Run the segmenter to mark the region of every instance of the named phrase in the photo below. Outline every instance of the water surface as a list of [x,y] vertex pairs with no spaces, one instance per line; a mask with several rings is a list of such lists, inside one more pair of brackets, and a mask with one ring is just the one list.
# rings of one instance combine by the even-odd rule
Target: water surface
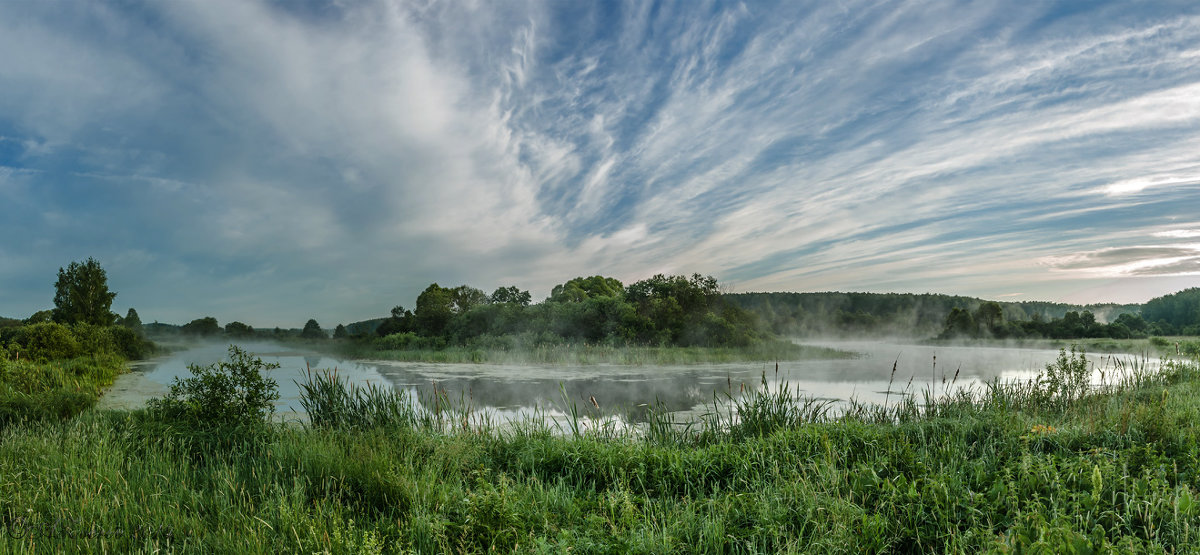
[[[849,399],[875,403],[930,389],[938,394],[955,389],[977,387],[990,380],[1030,379],[1058,357],[1058,351],[1044,349],[910,345],[876,341],[827,341],[812,343],[858,353],[853,359],[680,365],[519,365],[420,363],[373,360],[349,360],[269,343],[242,343],[242,348],[281,367],[268,373],[279,385],[278,413],[285,419],[302,419],[298,384],[311,369],[335,369],[339,375],[357,384],[371,383],[406,391],[417,403],[428,402],[435,388],[456,407],[467,406],[496,423],[532,418],[559,419],[574,408],[590,422],[636,422],[644,419],[649,406],[673,413],[681,420],[689,420],[747,392],[789,386],[804,395],[830,400],[835,407]],[[162,396],[177,377],[188,378],[190,364],[207,365],[227,358],[227,345],[209,344],[132,366],[101,399],[101,408],[139,408],[150,398]],[[1094,369],[1092,381],[1113,380],[1114,358],[1133,355],[1088,355]]]

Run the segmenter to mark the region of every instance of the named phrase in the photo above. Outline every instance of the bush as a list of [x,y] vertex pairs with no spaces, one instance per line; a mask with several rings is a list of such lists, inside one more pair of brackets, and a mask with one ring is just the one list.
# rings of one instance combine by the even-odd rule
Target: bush
[[58,323],[40,323],[19,328],[12,342],[23,358],[39,361],[44,361],[74,358],[82,354],[81,346],[75,335],[69,327]]
[[129,360],[138,360],[143,359],[154,352],[154,345],[133,329],[125,327],[111,327],[109,331],[112,347],[114,351]]
[[235,346],[229,346],[229,362],[219,362],[208,366],[188,365],[193,377],[185,379],[176,378],[167,395],[161,399],[152,399],[149,403],[150,412],[164,419],[197,426],[225,428],[230,427],[248,427],[260,425],[274,413],[274,402],[279,397],[276,381],[263,375],[264,371],[280,367],[277,363],[266,363]]
[[405,332],[403,333],[396,333],[374,340],[373,344],[376,350],[421,350],[425,349],[434,350],[445,349],[446,343],[444,339],[439,337],[426,337],[420,336],[412,332]]

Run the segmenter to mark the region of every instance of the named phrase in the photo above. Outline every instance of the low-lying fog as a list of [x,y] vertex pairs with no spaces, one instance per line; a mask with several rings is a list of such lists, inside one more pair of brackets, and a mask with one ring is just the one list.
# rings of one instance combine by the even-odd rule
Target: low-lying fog
[[[862,402],[883,403],[890,383],[892,401],[903,391],[918,395],[932,385],[936,393],[964,387],[978,387],[991,379],[1020,380],[1032,378],[1058,357],[1058,350],[998,347],[928,346],[876,341],[805,341],[856,353],[858,358],[783,362],[768,362],[662,366],[580,365],[576,366],[414,363],[410,362],[346,360],[269,343],[242,343],[241,347],[281,367],[270,372],[279,385],[278,413],[285,419],[302,419],[297,381],[303,381],[307,369],[336,369],[338,374],[358,384],[372,383],[404,390],[420,402],[430,397],[433,386],[446,393],[454,406],[465,401],[477,412],[486,412],[494,424],[531,417],[560,418],[568,408],[563,393],[577,406],[580,414],[599,419],[641,421],[648,405],[658,404],[684,422],[712,409],[715,395],[724,402],[726,393],[734,396],[759,390],[765,373],[768,388],[797,387],[802,395],[828,399],[838,404],[852,398]],[[228,346],[213,344],[193,348],[158,359],[133,365],[131,373],[121,376],[100,401],[101,408],[137,408],[145,405],[147,399],[164,395],[176,377],[189,378],[188,364],[206,365],[225,359]],[[1093,366],[1093,382],[1114,381],[1117,359],[1131,361],[1136,355],[1087,355]],[[600,409],[591,404],[593,396]]]

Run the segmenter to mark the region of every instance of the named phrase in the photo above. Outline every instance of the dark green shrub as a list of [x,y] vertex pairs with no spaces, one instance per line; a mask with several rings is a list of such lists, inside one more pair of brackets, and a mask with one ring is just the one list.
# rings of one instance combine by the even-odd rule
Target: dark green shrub
[[83,352],[75,335],[69,327],[58,323],[39,323],[19,328],[10,346],[15,346],[22,358],[31,360],[44,361],[73,358],[79,356]]
[[229,346],[229,362],[219,362],[208,366],[188,365],[193,377],[185,379],[176,378],[167,395],[160,399],[152,399],[149,403],[150,411],[164,419],[202,427],[239,427],[260,425],[274,413],[274,402],[279,397],[276,380],[264,376],[263,372],[280,367],[275,363],[266,363],[235,346]]
[[81,323],[71,325],[70,330],[74,335],[79,348],[79,355],[108,353],[115,352],[110,327]]
[[154,352],[154,345],[135,330],[127,327],[111,327],[109,331],[112,348],[116,353],[130,360],[142,360]]

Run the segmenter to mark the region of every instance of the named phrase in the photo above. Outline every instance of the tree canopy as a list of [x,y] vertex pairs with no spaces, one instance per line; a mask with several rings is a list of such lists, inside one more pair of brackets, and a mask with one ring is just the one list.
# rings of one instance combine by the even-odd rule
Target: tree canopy
[[221,329],[216,318],[210,316],[196,319],[184,325],[180,329],[181,332],[188,335],[205,336],[211,336],[220,333]]
[[106,272],[95,259],[89,257],[84,263],[72,262],[65,268],[59,268],[55,289],[53,318],[55,322],[69,324],[84,323],[102,326],[113,325],[117,315],[111,312],[111,304],[117,293],[109,291]]
[[315,319],[309,319],[301,332],[300,337],[308,339],[327,339],[328,337],[322,329]]

